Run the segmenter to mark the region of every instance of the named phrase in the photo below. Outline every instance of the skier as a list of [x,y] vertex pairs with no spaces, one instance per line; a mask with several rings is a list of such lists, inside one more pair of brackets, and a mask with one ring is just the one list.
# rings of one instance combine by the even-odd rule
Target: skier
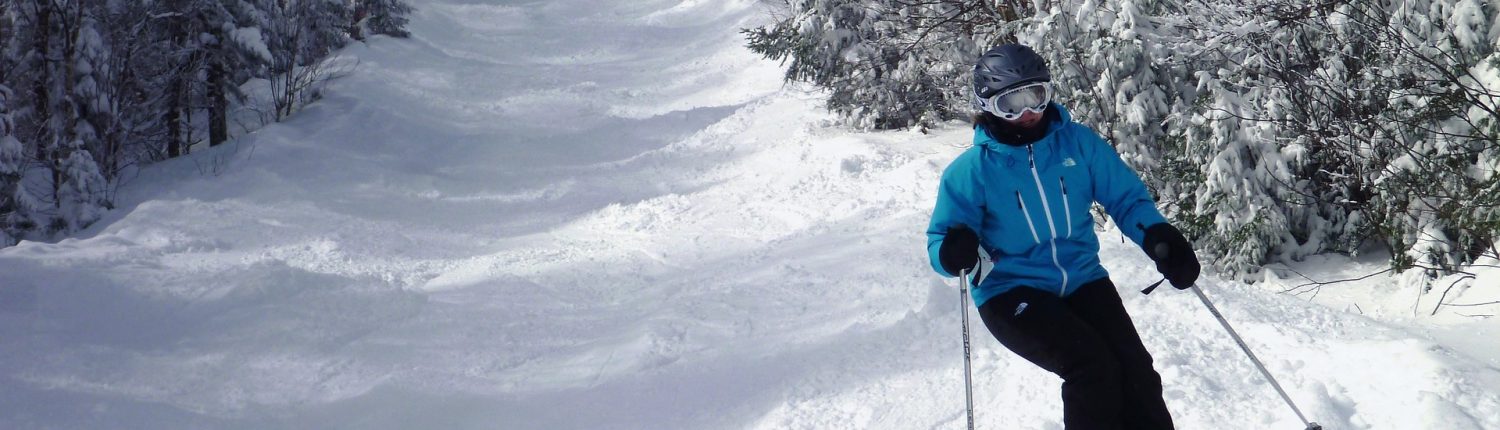
[[1098,255],[1099,246],[1090,210],[1092,203],[1100,203],[1127,237],[1147,251],[1157,268],[1176,289],[1190,288],[1199,276],[1200,265],[1188,240],[1160,214],[1141,180],[1094,130],[1073,121],[1065,107],[1052,101],[1054,91],[1046,62],[1028,46],[1009,44],[990,49],[980,57],[974,69],[973,91],[981,112],[976,115],[972,147],[958,156],[944,171],[927,235],[930,259],[935,271],[950,277],[975,268],[982,248],[994,265],[970,293],[986,327],[999,342],[1018,355],[1063,379],[1064,425],[1069,430],[1121,429],[1165,430],[1174,428],[1163,398],[1160,377]]

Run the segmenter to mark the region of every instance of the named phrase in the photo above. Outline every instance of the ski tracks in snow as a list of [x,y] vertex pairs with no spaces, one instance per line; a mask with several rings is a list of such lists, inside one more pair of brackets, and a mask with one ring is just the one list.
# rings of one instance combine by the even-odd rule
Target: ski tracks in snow
[[[964,421],[958,291],[927,268],[924,231],[940,171],[970,138],[962,123],[934,132],[853,133],[833,126],[816,93],[781,85],[778,66],[748,53],[735,29],[766,20],[757,1],[461,1],[418,1],[411,40],[380,40],[348,49],[363,66],[302,114],[222,148],[154,166],[123,195],[121,208],[80,238],[0,250],[0,281],[13,286],[0,296],[0,359],[9,364],[0,378],[0,425],[9,428],[463,428],[788,429],[955,428]],[[1208,276],[1203,287],[1307,413],[1331,429],[1500,428],[1496,370],[1395,327]],[[1168,288],[1145,297],[1132,291],[1157,279],[1145,257],[1111,230],[1101,233],[1105,260],[1165,380],[1169,405],[1182,428],[1293,428],[1300,425],[1194,297]],[[981,427],[1061,429],[1057,379],[1003,350],[972,313],[977,418]]]

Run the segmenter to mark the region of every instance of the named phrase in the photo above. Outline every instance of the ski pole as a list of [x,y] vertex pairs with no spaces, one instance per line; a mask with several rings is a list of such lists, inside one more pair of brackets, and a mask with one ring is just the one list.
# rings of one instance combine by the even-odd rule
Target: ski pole
[[1289,396],[1272,376],[1263,364],[1251,351],[1247,345],[1201,290],[1198,286],[1194,285],[1190,288],[1229,334],[1240,348],[1249,358],[1264,377],[1280,395],[1301,421],[1306,424],[1305,430],[1323,430],[1320,425],[1307,419],[1294,403]]
[[[1252,352],[1244,341],[1196,284],[1190,288],[1251,361],[1262,375],[1272,386],[1286,403],[1306,426],[1305,430],[1323,430],[1319,424],[1309,421],[1296,406],[1289,396],[1260,361]],[[1156,256],[1158,260],[1168,258],[1169,248],[1164,244],[1158,244],[1152,251]],[[1167,280],[1163,279],[1142,290],[1142,294],[1150,294],[1157,286]]]
[[962,269],[959,278],[961,297],[961,310],[963,318],[963,326],[964,371],[966,395],[967,429],[974,430],[974,420],[971,372],[971,359],[968,306],[969,298],[969,285],[967,269]]

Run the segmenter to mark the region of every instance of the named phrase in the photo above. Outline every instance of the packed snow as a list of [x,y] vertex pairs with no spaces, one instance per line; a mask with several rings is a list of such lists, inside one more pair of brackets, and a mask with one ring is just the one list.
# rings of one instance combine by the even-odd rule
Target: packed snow
[[[960,428],[965,421],[959,292],[929,269],[923,236],[941,169],[969,143],[969,127],[955,122],[934,132],[853,132],[836,125],[814,91],[781,83],[780,67],[745,50],[738,29],[767,21],[770,9],[754,0],[535,1],[428,0],[414,2],[410,39],[377,38],[342,52],[360,65],[303,113],[219,147],[146,168],[119,192],[120,206],[75,238],[49,243],[27,242],[0,252],[0,428],[904,429]],[[1267,281],[1251,285],[1207,276],[1200,284],[1309,417],[1330,429],[1500,429],[1500,351],[1492,306],[1434,308],[1437,296],[1392,290],[1399,282],[1389,275],[1313,288],[1300,276],[1325,281],[1381,270],[1380,261],[1330,256],[1267,271]],[[1164,379],[1166,399],[1180,429],[1302,429],[1302,425],[1193,295],[1167,287],[1147,297],[1134,291],[1159,279],[1144,255],[1112,229],[1102,228],[1103,257]],[[974,389],[979,429],[1062,429],[1058,380],[1000,346],[974,322]],[[1445,303],[1473,304],[1499,300],[1500,270],[1486,269],[1456,288]]]

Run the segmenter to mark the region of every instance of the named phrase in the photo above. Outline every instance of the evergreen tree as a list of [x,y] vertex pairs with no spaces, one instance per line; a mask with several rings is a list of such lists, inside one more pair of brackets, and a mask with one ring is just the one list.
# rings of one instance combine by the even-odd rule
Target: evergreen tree
[[278,115],[289,115],[293,106],[310,101],[307,82],[320,82],[331,76],[319,66],[349,39],[354,6],[364,4],[366,24],[383,32],[399,32],[411,8],[400,1],[300,0],[159,0],[125,1],[69,0],[0,0],[0,247],[24,237],[49,238],[87,226],[111,206],[110,195],[118,177],[131,166],[185,154],[201,139],[215,145],[228,139],[229,110],[234,99],[245,101],[240,87],[255,78],[292,83],[289,102],[278,107]]
[[1193,237],[1209,262],[1223,271],[1253,281],[1263,264],[1292,261],[1321,252],[1357,253],[1375,243],[1391,251],[1393,268],[1429,280],[1494,250],[1500,223],[1500,180],[1495,172],[1500,155],[1500,62],[1494,5],[1481,0],[1354,0],[1313,4],[1292,0],[1209,1],[1178,3],[1155,0],[1065,0],[1051,3],[872,0],[801,0],[786,3],[785,17],[766,27],[746,30],[751,50],[787,64],[787,80],[809,82],[829,90],[828,107],[856,125],[877,128],[906,127],[954,117],[968,97],[967,73],[977,51],[1011,38],[1034,47],[1050,61],[1059,96],[1078,120],[1099,129],[1156,193],[1165,212]]
[[11,113],[15,93],[6,84],[10,82],[10,72],[15,66],[15,15],[12,0],[0,0],[0,246],[14,245],[32,226],[28,215],[34,205],[28,205],[29,197],[25,190],[21,179],[25,169],[26,157],[25,148],[14,134],[15,129]]
[[1475,75],[1493,67],[1498,36],[1490,19],[1496,12],[1489,3],[1470,0],[1407,0],[1389,9],[1365,8],[1361,18],[1386,25],[1375,28],[1375,36],[1396,47],[1397,54],[1389,56],[1385,63],[1396,67],[1396,76],[1388,77],[1392,101],[1382,124],[1390,124],[1373,148],[1396,156],[1369,179],[1378,193],[1373,206],[1380,230],[1387,231],[1386,243],[1397,252],[1396,269],[1415,268],[1405,276],[1420,282],[1452,271],[1486,251],[1493,252],[1500,215],[1495,211],[1500,198],[1493,194],[1498,180],[1493,159],[1500,154],[1500,136],[1494,127],[1500,89]]
[[352,37],[363,40],[366,35],[380,34],[403,38],[411,35],[405,28],[408,21],[407,16],[415,10],[403,0],[352,0],[354,4],[351,15],[353,23],[349,30]]
[[306,65],[329,56],[334,51],[342,47],[350,40],[346,24],[352,19],[353,11],[345,0],[296,0],[288,3],[292,5],[287,11],[286,16],[299,35],[297,46],[299,60],[298,65]]
[[1073,0],[1053,4],[1051,8],[1035,16],[1029,29],[1020,36],[1021,42],[1035,47],[1054,64],[1053,77],[1059,100],[1067,104],[1075,120],[1088,124],[1114,145],[1126,162],[1144,174],[1148,186],[1169,202],[1169,215],[1177,214],[1176,205],[1189,192],[1180,188],[1182,166],[1172,163],[1164,146],[1181,145],[1180,127],[1168,127],[1173,118],[1190,109],[1194,88],[1182,84],[1189,79],[1188,71],[1168,46],[1179,36],[1154,24],[1159,16],[1147,14],[1180,13],[1164,1]]
[[[45,233],[50,234],[68,231],[92,223],[101,209],[108,205],[104,187],[98,186],[99,168],[87,147],[98,144],[93,120],[107,121],[107,112],[96,111],[93,97],[96,91],[94,62],[100,54],[95,22],[89,19],[86,4],[71,0],[51,0],[42,2],[23,2],[15,8],[19,60],[16,65],[15,83],[27,90],[21,95],[33,101],[17,123],[16,134],[32,151],[39,166],[46,170],[45,179],[51,189],[40,199],[52,207],[45,209]],[[21,171],[21,179],[29,178],[27,171]]]
[[67,95],[72,112],[61,112],[72,123],[64,138],[56,141],[60,143],[55,150],[58,158],[54,163],[54,180],[61,182],[54,185],[56,206],[59,210],[56,218],[54,231],[63,232],[73,231],[88,225],[99,219],[103,210],[110,206],[107,196],[108,188],[97,156],[107,150],[98,131],[112,128],[114,120],[113,106],[100,86],[108,60],[108,52],[96,30],[97,22],[88,16],[89,8],[77,7],[78,14],[70,48],[70,90]]
[[195,10],[203,31],[200,35],[204,73],[203,79],[208,119],[209,146],[215,146],[228,141],[228,116],[230,97],[243,100],[244,96],[239,89],[239,84],[254,76],[264,76],[263,72],[256,70],[272,60],[265,48],[263,36],[258,28],[243,26],[264,11],[243,0],[203,0]]
[[[1473,165],[1480,155],[1495,152],[1495,135],[1476,125],[1493,114],[1492,89],[1470,83],[1468,73],[1494,51],[1478,3],[1422,0],[1390,3],[1359,1],[1326,8],[1311,8],[1295,2],[1267,2],[1251,12],[1274,19],[1275,24],[1246,34],[1232,46],[1240,46],[1258,88],[1268,94],[1246,118],[1254,118],[1276,144],[1251,153],[1261,160],[1285,155],[1290,173],[1269,169],[1258,169],[1274,176],[1289,235],[1266,242],[1279,259],[1294,259],[1311,253],[1328,251],[1357,252],[1360,245],[1374,239],[1390,248],[1396,270],[1416,266],[1429,278],[1472,259],[1479,249],[1493,248],[1493,200],[1481,192],[1493,182],[1493,171]],[[1230,23],[1253,22],[1248,14],[1224,20],[1224,37],[1233,31]]]
[[101,24],[99,29],[108,51],[108,61],[103,66],[107,71],[101,84],[101,99],[107,101],[114,116],[112,126],[97,131],[105,147],[100,156],[100,166],[108,180],[114,181],[125,170],[139,163],[155,161],[165,157],[166,125],[163,121],[165,105],[170,93],[166,78],[172,75],[168,34],[162,31],[159,21],[166,21],[160,0],[140,2],[105,2],[97,17]]
[[830,91],[828,107],[857,127],[883,129],[930,125],[942,121],[969,117],[971,102],[969,82],[973,58],[991,45],[1014,37],[1004,24],[1015,17],[1016,12],[1005,5],[998,8],[988,1],[824,0],[800,0],[788,6],[789,16],[765,27],[745,30],[752,51],[787,64],[786,81],[808,82]]
[[185,152],[186,146],[194,142],[189,137],[192,129],[185,121],[198,109],[204,110],[208,117],[208,141],[211,147],[227,141],[230,99],[244,100],[239,85],[254,77],[265,77],[268,66],[272,61],[262,30],[257,24],[265,21],[266,3],[243,0],[164,0],[166,19],[162,23],[174,55],[169,60],[174,71],[168,85],[174,98],[166,102],[170,108],[167,116],[172,137],[169,147],[179,147],[174,153]]
[[26,163],[25,148],[12,133],[14,129],[8,105],[14,93],[3,84],[5,77],[4,71],[0,71],[0,246],[13,245],[36,225],[31,216],[37,206],[24,187],[22,179]]

